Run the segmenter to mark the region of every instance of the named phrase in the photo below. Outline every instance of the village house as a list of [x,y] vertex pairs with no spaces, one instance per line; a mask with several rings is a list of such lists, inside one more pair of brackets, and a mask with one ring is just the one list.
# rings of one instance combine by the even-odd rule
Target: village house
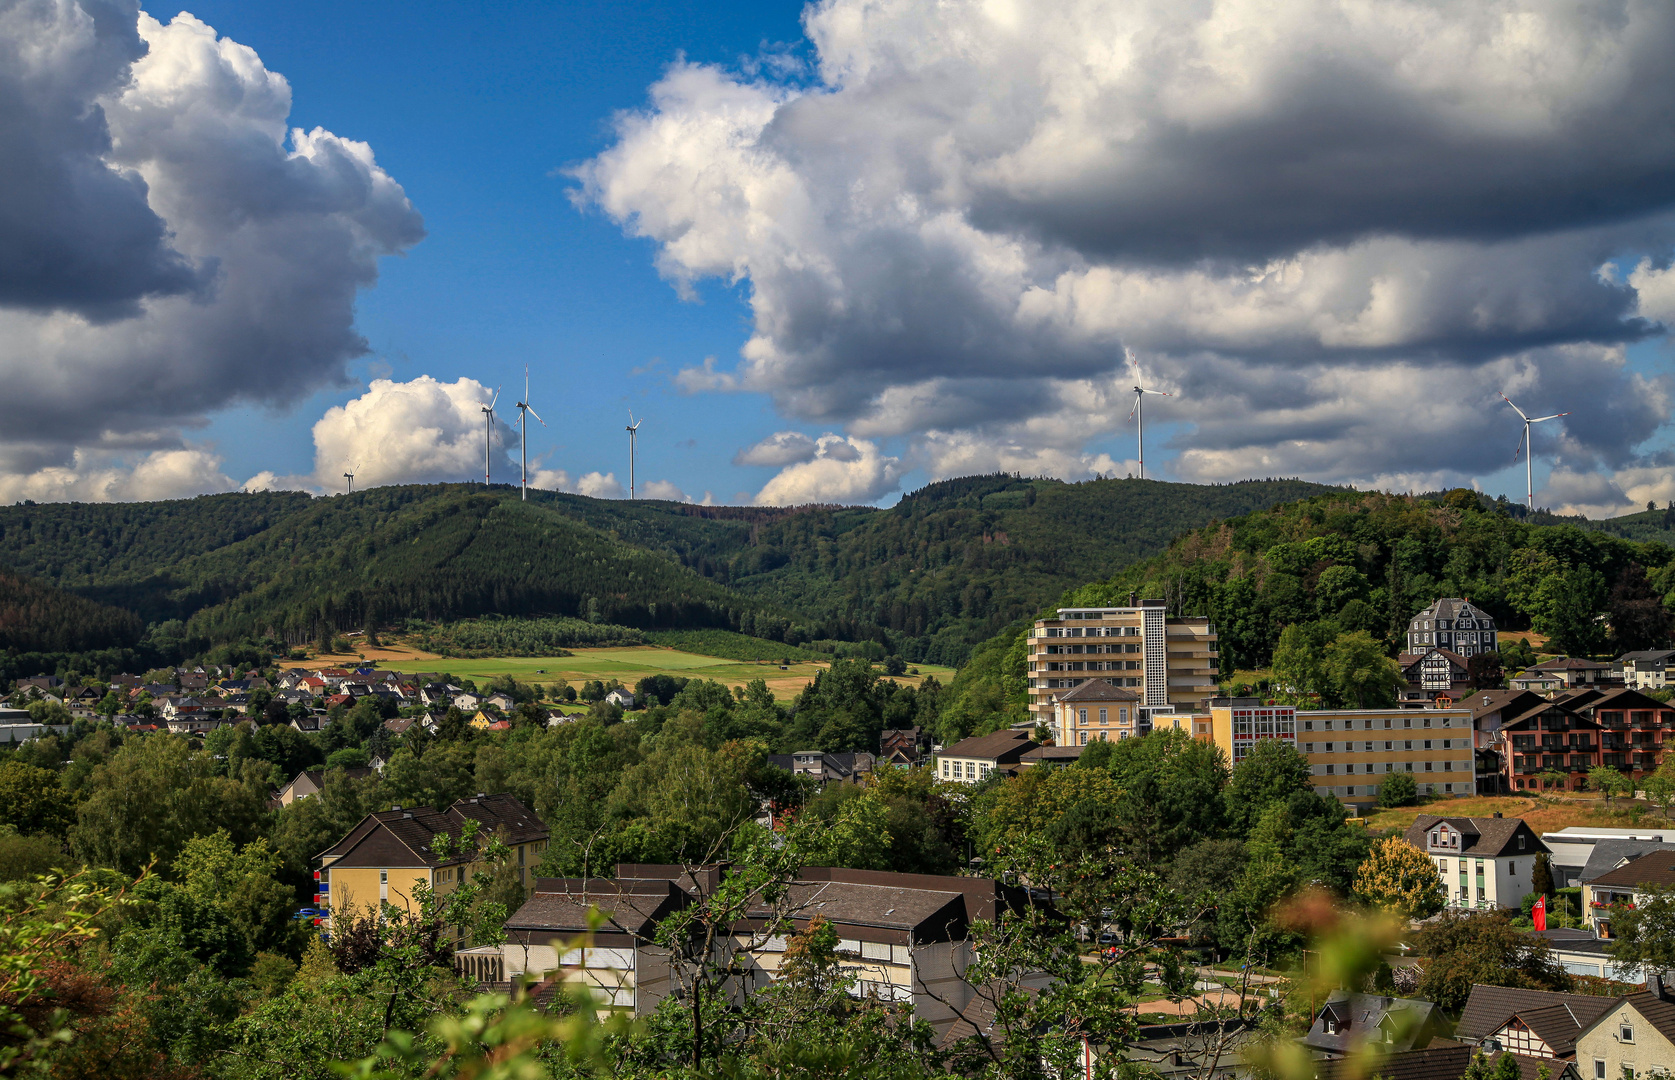
[[1024,754],[1036,745],[1029,731],[1009,729],[966,738],[936,754],[937,775],[942,779],[976,784],[996,771],[1015,772]]
[[1441,817],[1421,813],[1404,834],[1408,843],[1433,858],[1448,892],[1448,906],[1467,909],[1520,908],[1524,896],[1532,891],[1535,860],[1537,854],[1551,854],[1549,849],[1521,818]]

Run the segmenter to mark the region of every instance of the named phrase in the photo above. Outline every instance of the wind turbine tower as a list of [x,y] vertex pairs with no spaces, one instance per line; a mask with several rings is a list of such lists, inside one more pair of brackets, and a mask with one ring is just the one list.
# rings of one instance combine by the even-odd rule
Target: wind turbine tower
[[353,494],[353,484],[354,478],[360,467],[358,463],[354,469],[343,474],[348,483],[348,494]]
[[485,485],[490,484],[490,444],[495,413],[494,409],[501,388],[497,387],[489,404],[481,407],[485,420]]
[[1569,411],[1538,417],[1529,417],[1502,393],[1503,400],[1517,412],[1523,422],[1522,431],[1514,457],[1515,464],[1519,453],[1523,453],[1526,465],[1527,507],[1533,511],[1533,476],[1531,436],[1531,425],[1569,415]]
[[629,414],[630,422],[626,429],[630,437],[630,500],[635,499],[635,470],[637,429],[643,421],[635,421],[630,409]]
[[520,441],[520,478],[521,498],[527,501],[527,418],[532,415],[545,428],[544,422],[528,403],[529,393],[529,372],[526,364],[526,385],[524,399],[519,401],[516,406],[519,411]]
[[1132,389],[1135,395],[1135,403],[1130,415],[1137,423],[1137,457],[1140,480],[1145,478],[1143,450],[1143,399],[1146,394],[1170,396],[1167,392],[1146,388],[1142,385],[1143,381],[1138,363],[1130,356],[1130,365],[1133,369],[1136,381]]

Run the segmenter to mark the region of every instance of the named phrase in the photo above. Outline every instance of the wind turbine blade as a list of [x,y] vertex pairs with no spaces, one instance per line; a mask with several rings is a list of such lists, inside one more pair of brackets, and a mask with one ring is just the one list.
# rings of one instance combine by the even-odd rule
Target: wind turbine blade
[[1528,417],[1503,393],[1499,394],[1509,406],[1513,407],[1520,417],[1528,421]]
[[497,403],[500,391],[500,387],[497,387],[487,408],[492,413]]
[[1528,432],[1527,426],[1521,434],[1515,447],[1514,464],[1518,461],[1523,449]]
[[544,422],[535,411],[532,407],[526,406],[526,409],[529,414],[534,416],[543,427],[546,426]]
[[1570,415],[1570,412],[1562,412],[1562,413],[1539,417],[1534,418],[1530,418],[1530,423],[1535,423]]
[[1142,389],[1141,392],[1162,396],[1172,396],[1167,392],[1150,389]]
[[1137,393],[1135,404],[1130,413],[1128,419],[1134,419],[1135,414],[1139,407],[1139,396]]

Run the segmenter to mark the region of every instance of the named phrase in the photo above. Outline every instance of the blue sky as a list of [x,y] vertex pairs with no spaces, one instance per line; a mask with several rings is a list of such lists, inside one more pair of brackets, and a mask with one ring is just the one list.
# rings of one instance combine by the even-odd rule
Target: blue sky
[[928,480],[997,470],[1078,480],[1134,470],[1129,363],[1174,396],[1147,404],[1149,474],[1204,483],[1283,475],[1405,492],[1463,485],[1521,497],[1516,418],[1497,395],[1570,417],[1537,429],[1537,500],[1596,517],[1675,498],[1675,396],[1666,331],[1675,323],[1675,141],[1663,110],[1675,93],[1675,7],[1645,4],[1603,21],[1579,9],[1439,6],[1427,22],[1394,5],[1228,0],[1203,10],[1131,0],[1071,0],[1049,7],[905,0],[693,5],[203,4],[155,19],[134,0],[18,0],[16,17],[52,63],[32,66],[0,50],[0,105],[22,117],[0,135],[10,198],[0,209],[0,365],[23,408],[0,440],[0,499],[147,499],[276,484],[332,491],[341,469],[361,463],[363,485],[476,477],[482,388],[505,387],[504,421],[531,368],[537,485],[611,496],[627,478],[627,410],[642,418],[639,478],[667,498],[887,504]]
[[[748,331],[740,290],[706,282],[697,303],[682,301],[656,273],[651,244],[631,238],[597,212],[579,212],[565,195],[572,183],[560,172],[606,147],[615,111],[645,106],[647,88],[678,57],[730,65],[801,37],[798,3],[529,4],[303,3],[281,5],[207,2],[190,9],[222,34],[251,47],[293,86],[292,124],[367,142],[424,216],[428,236],[404,256],[382,260],[379,284],[359,297],[357,322],[373,353],[352,366],[358,376],[474,378],[489,384],[520,384],[525,363],[531,367],[532,400],[549,427],[532,427],[530,451],[571,472],[614,472],[626,483],[626,411],[646,416],[640,439],[640,477],[667,478],[697,498],[710,489],[719,502],[756,489],[774,470],[730,465],[736,450],[785,425],[759,395],[680,395],[667,376],[710,355],[730,364]],[[312,471],[314,449],[309,430],[326,408],[356,395],[357,387],[323,391],[283,413],[259,407],[230,409],[194,438],[213,440],[232,476]]]

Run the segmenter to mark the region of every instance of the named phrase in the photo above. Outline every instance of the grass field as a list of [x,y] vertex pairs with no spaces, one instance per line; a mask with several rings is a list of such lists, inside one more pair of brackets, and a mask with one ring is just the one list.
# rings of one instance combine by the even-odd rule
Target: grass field
[[[796,695],[826,663],[797,662],[784,671],[774,663],[740,662],[654,646],[623,647],[573,650],[573,655],[564,657],[522,657],[467,659],[441,658],[425,655],[380,655],[398,650],[364,649],[367,659],[377,659],[381,668],[402,672],[448,672],[457,677],[484,680],[506,673],[523,682],[546,683],[565,681],[576,684],[595,679],[606,681],[614,678],[629,687],[650,675],[661,674],[711,679],[730,686],[741,686],[760,677],[780,699]],[[902,683],[917,684],[925,675],[934,675],[945,683],[953,677],[953,669],[930,665],[919,665],[920,676],[897,677]]]
[[[1628,828],[1643,824],[1651,828],[1664,823],[1662,812],[1644,802],[1615,801],[1611,811],[1606,810],[1602,799],[1591,793],[1571,793],[1562,798],[1537,799],[1512,796],[1490,796],[1461,799],[1441,799],[1423,806],[1378,811],[1368,818],[1368,827],[1377,830],[1408,827],[1419,814],[1484,817],[1500,812],[1507,817],[1522,817],[1537,834],[1573,826]],[[1636,823],[1634,810],[1637,806],[1642,820]]]

